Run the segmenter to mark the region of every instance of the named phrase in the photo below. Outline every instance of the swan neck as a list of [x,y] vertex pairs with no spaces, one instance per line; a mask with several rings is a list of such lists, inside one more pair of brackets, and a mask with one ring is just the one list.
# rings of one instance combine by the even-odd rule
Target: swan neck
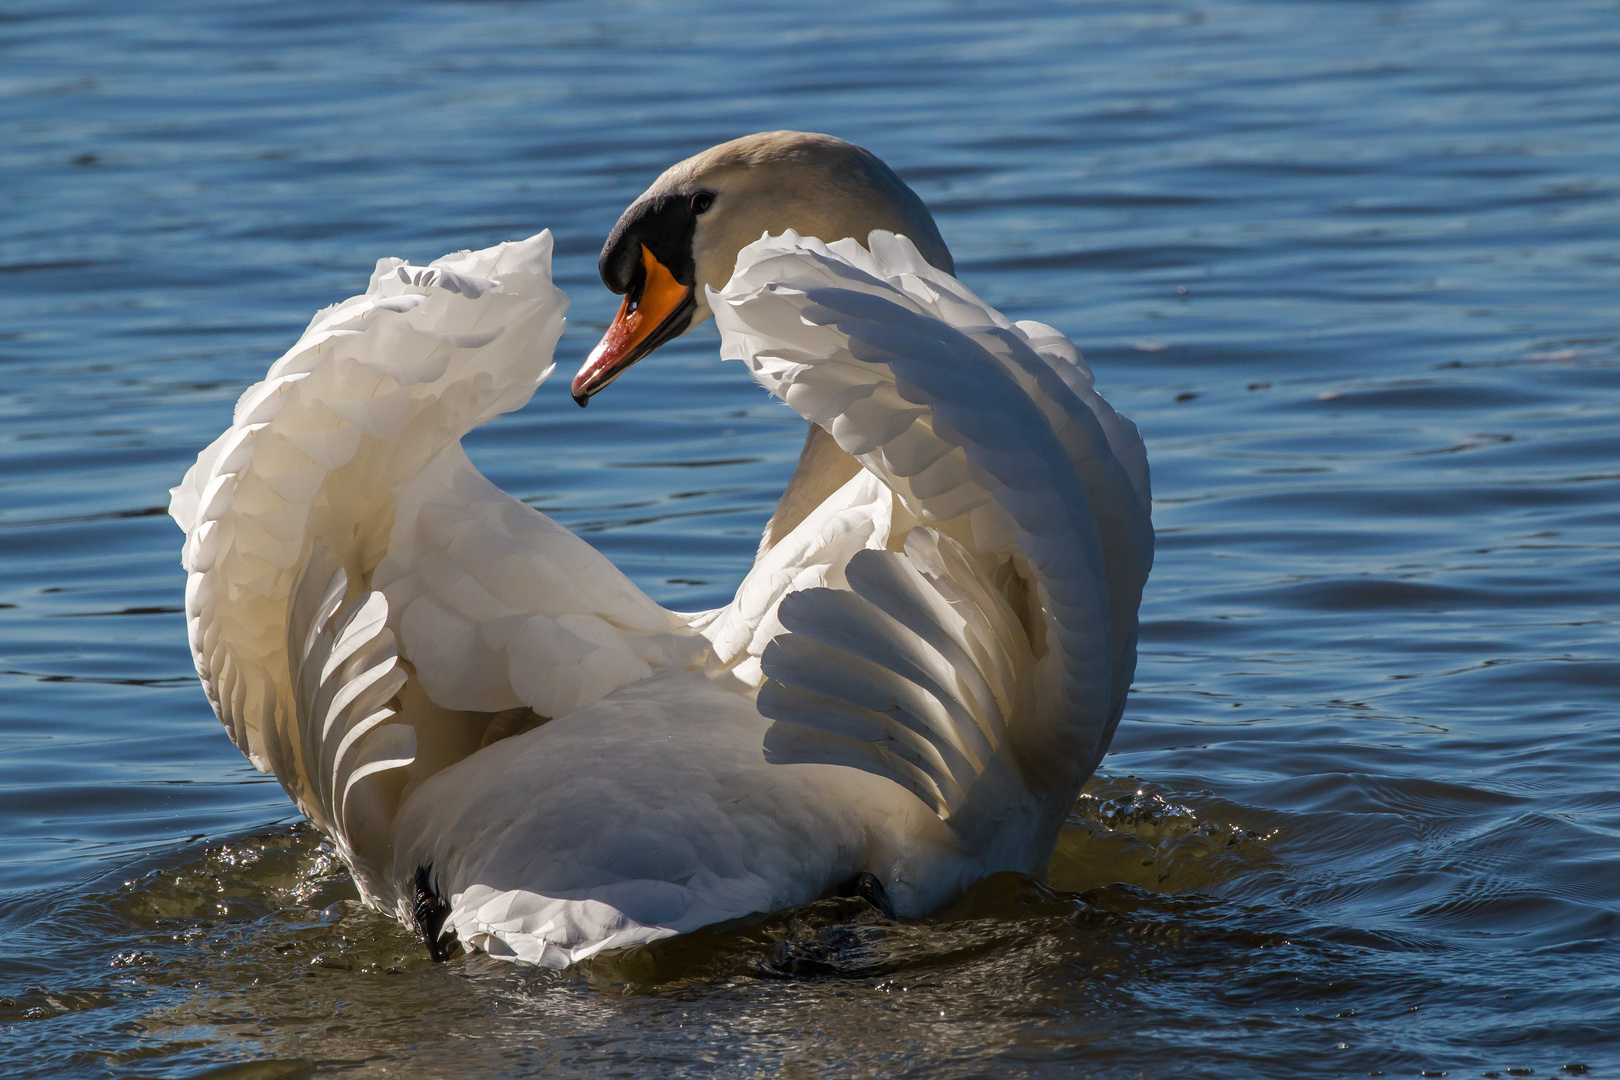
[[828,432],[815,423],[811,423],[796,469],[763,533],[758,553],[761,557],[772,548],[810,513],[860,471],[861,467],[856,459],[842,450]]

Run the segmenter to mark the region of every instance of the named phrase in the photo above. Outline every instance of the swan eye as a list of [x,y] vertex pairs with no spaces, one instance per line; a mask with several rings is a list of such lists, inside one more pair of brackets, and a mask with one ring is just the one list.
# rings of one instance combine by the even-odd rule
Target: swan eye
[[705,212],[712,206],[715,197],[712,192],[702,191],[691,196],[691,206],[694,214],[701,214]]

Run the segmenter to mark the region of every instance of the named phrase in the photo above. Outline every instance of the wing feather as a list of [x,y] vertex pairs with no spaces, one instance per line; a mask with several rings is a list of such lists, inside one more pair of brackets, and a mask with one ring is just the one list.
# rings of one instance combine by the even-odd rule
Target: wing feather
[[[988,822],[1012,795],[1007,776],[1022,769],[1018,784],[1054,804],[1072,797],[1111,739],[1134,666],[1137,606],[1153,553],[1146,463],[1137,431],[1098,396],[1078,351],[1056,331],[1037,323],[1013,324],[948,275],[926,264],[906,238],[873,232],[867,248],[849,239],[829,245],[791,233],[762,239],[742,252],[731,282],[709,296],[727,357],[743,360],[763,385],[829,433],[893,494],[893,527],[814,582],[796,583],[775,600],[781,630],[763,654],[762,712],[795,729],[791,742],[801,759],[818,751],[873,771],[890,759],[849,748],[864,730],[875,747],[877,727],[862,728],[830,700],[888,717],[934,749],[967,800],[932,800],[951,821]],[[917,791],[911,760],[891,778]]]
[[557,715],[664,667],[703,666],[709,646],[676,615],[655,604],[587,544],[487,482],[462,452],[461,436],[493,416],[523,405],[548,373],[567,302],[550,278],[551,236],[546,232],[525,241],[446,257],[425,268],[382,259],[365,293],[317,314],[300,340],[239,398],[232,426],[202,453],[172,494],[171,513],[184,531],[188,636],[204,691],[230,736],[257,767],[274,773],[309,817],[334,837],[369,899],[388,907],[392,815],[410,788],[475,750],[507,709]]

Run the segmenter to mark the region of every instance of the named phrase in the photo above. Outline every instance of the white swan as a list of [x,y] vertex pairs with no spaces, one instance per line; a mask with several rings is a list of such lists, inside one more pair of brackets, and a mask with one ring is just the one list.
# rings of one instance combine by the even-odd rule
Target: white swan
[[415,926],[436,958],[452,943],[548,965],[810,900],[849,884],[901,916],[923,915],[994,870],[1043,871],[1064,815],[1109,743],[1134,669],[1137,607],[1153,551],[1146,461],[1137,431],[1096,395],[1081,356],[1055,329],[1005,320],[957,282],[927,210],[876,157],[826,136],[773,133],[727,144],[669,170],[624,216],[603,252],[603,279],[628,300],[573,387],[583,400],[657,345],[712,311],[724,351],[814,425],[803,459],[732,604],[689,616],[660,608],[581,539],[489,484],[462,452],[460,437],[492,416],[521,407],[549,372],[567,301],[550,281],[550,233],[417,267],[382,259],[366,293],[318,314],[302,338],[237,405],[234,421],[173,490],[171,513],[184,530],[189,637],[204,688],[233,741],[335,841],[367,902]]

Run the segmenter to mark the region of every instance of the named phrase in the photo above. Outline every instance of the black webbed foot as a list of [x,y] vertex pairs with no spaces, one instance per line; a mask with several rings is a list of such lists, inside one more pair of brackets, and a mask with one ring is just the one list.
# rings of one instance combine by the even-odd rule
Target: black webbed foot
[[414,900],[412,912],[416,930],[425,943],[431,959],[435,962],[446,962],[457,942],[453,933],[448,936],[450,940],[446,943],[443,927],[450,910],[431,885],[431,866],[421,866],[416,870],[414,878]]
[[845,882],[835,890],[835,895],[845,898],[860,898],[869,903],[886,918],[892,920],[896,918],[895,911],[882,882],[873,874],[863,871]]

